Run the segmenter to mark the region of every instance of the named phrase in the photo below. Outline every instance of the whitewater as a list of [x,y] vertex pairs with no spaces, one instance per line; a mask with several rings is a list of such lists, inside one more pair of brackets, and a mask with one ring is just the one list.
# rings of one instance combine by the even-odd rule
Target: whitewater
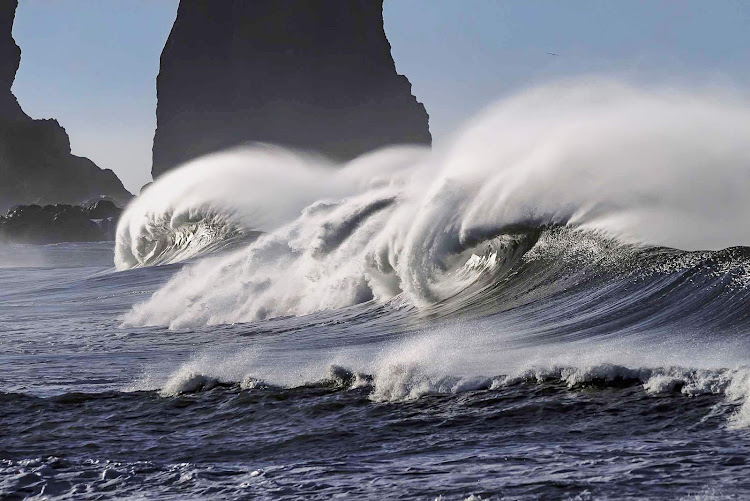
[[200,158],[160,177],[125,209],[113,243],[24,246],[0,243],[0,335],[5,352],[0,390],[0,494],[11,497],[31,495],[68,498],[137,497],[148,491],[156,498],[248,498],[601,499],[739,499],[750,493],[746,458],[750,450],[750,225],[750,103],[743,94],[725,89],[649,88],[596,78],[546,84],[503,99],[463,126],[450,141],[431,150],[407,145],[377,150],[342,165],[316,155],[265,144],[250,145]]

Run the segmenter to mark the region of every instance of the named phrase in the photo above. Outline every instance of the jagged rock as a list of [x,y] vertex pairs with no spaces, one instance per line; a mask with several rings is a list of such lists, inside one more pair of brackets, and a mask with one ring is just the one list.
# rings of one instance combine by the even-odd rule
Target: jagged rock
[[15,207],[4,216],[0,216],[0,241],[42,244],[77,241],[106,241],[114,239],[117,225],[122,210],[109,200],[101,200],[88,205],[77,205],[61,204],[40,206],[35,204]]
[[175,166],[198,156],[248,142],[274,143],[322,153],[336,159],[345,160],[384,145],[404,143],[431,144],[427,112],[411,93],[411,86],[406,77],[397,74],[383,26],[382,0],[253,0],[182,0],[179,5],[176,20],[163,51],[157,85],[157,128],[154,140],[152,173],[155,178]]
[[29,118],[21,109],[14,95],[10,92],[20,61],[21,52],[12,36],[12,28],[17,4],[17,0],[0,0],[0,116],[7,120],[21,120]]
[[119,217],[121,211],[111,200],[100,200],[90,205],[88,209],[88,217],[94,219],[104,219],[115,216]]
[[14,78],[19,65],[21,52],[12,37],[12,27],[18,0],[0,0],[0,210],[4,211],[17,204],[43,203],[65,203],[76,204],[106,195],[121,204],[126,203],[132,196],[124,187],[112,170],[99,168],[89,159],[72,155],[68,134],[55,119],[33,120],[23,112],[11,90]]

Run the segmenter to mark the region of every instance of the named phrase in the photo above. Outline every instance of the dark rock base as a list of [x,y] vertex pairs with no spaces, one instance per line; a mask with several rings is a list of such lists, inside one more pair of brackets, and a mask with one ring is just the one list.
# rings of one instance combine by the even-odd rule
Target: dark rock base
[[72,205],[62,204],[41,206],[37,205],[21,205],[9,211],[6,216],[0,216],[0,242],[5,241],[17,243],[48,244],[66,242],[82,242],[109,241],[115,239],[117,223],[122,212],[112,201],[101,200],[89,205]]

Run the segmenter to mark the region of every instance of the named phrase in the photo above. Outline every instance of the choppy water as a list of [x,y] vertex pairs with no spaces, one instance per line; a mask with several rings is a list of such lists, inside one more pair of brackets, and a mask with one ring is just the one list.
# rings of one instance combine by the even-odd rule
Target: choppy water
[[272,147],[255,147],[206,157],[161,177],[125,210],[114,243],[0,247],[0,498],[329,499],[742,499],[750,497],[750,246],[746,217],[750,210],[750,105],[736,96],[634,89],[620,84],[588,83],[537,88],[497,105],[443,149],[394,148],[370,154],[343,166]]
[[[3,349],[0,406],[0,494],[9,499],[35,495],[76,499],[122,498],[328,498],[338,495],[355,498],[464,499],[472,495],[488,499],[643,499],[742,499],[750,493],[749,469],[750,432],[736,421],[743,399],[726,395],[732,380],[743,380],[742,368],[641,367],[627,363],[628,348],[607,362],[587,363],[585,351],[574,350],[577,363],[544,365],[502,332],[513,321],[538,350],[569,348],[584,340],[595,351],[603,331],[627,333],[635,325],[669,315],[660,297],[691,297],[726,281],[738,268],[725,264],[726,276],[705,272],[706,260],[693,259],[690,266],[653,275],[580,278],[537,295],[550,297],[492,313],[486,305],[464,319],[466,350],[477,355],[478,372],[462,354],[463,372],[446,370],[456,348],[428,333],[452,328],[442,312],[417,318],[413,309],[372,303],[337,311],[244,324],[171,331],[161,327],[119,328],[119,317],[162,285],[181,265],[116,272],[110,267],[112,243],[3,248],[4,255],[24,256],[24,267],[0,268],[0,330]],[[703,311],[715,339],[732,340],[745,333],[747,310],[721,307],[731,321]],[[487,371],[487,333],[473,343],[471,330],[481,331],[496,327],[494,338],[510,364]],[[712,302],[703,297],[663,321],[673,326],[693,324],[689,314]],[[745,297],[745,287],[711,293],[715,303]],[[726,263],[745,264],[744,251],[737,251]],[[642,297],[619,296],[616,289],[644,291]],[[594,310],[621,309],[608,316],[592,320]],[[421,348],[404,348],[415,338]],[[566,306],[563,315],[547,310]]]

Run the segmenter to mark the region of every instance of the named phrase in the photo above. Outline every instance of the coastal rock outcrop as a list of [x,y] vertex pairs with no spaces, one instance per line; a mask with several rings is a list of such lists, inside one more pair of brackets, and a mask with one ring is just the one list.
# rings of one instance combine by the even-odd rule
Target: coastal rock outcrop
[[12,36],[12,28],[18,0],[0,0],[0,213],[20,204],[45,204],[56,203],[77,204],[107,197],[121,204],[126,203],[132,196],[124,187],[112,170],[99,168],[89,159],[72,155],[69,138],[64,128],[54,119],[34,120],[24,113],[11,91],[12,84],[20,62],[21,53]]
[[155,178],[171,168],[198,156],[249,142],[272,143],[323,154],[335,160],[347,160],[383,145],[408,143],[431,144],[426,108],[411,94],[411,85],[407,78],[397,73],[383,25],[382,0],[182,0],[179,5],[176,20],[163,50],[157,82],[157,128],[154,140],[152,173]]
[[42,206],[34,204],[17,206],[5,216],[0,216],[0,244],[4,241],[39,244],[46,244],[63,242],[102,241],[114,240],[117,224],[122,210],[109,200],[101,200],[88,205],[79,205],[59,204]]

